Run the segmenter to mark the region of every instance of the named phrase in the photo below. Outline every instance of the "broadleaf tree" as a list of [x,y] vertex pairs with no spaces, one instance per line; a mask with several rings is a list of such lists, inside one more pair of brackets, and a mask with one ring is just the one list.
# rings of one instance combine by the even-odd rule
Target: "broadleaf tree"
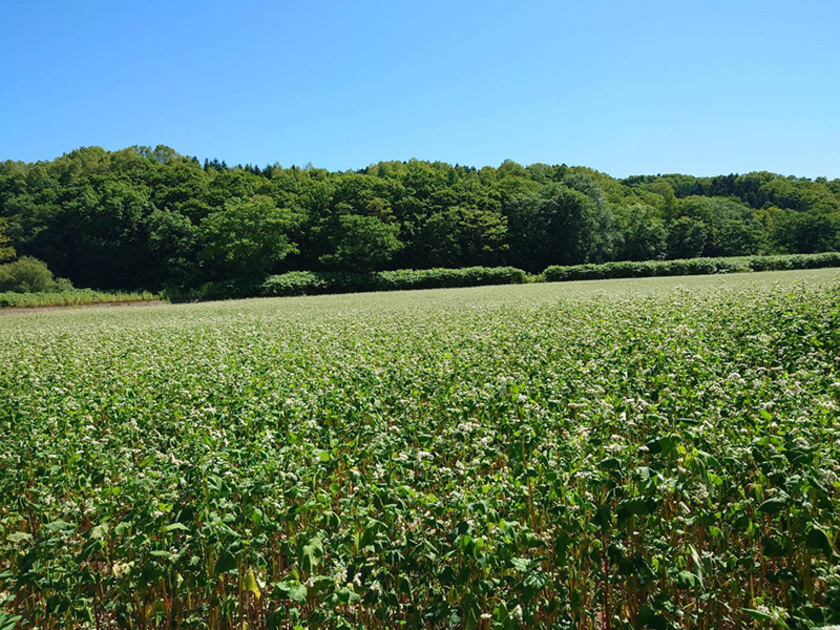
[[235,278],[251,278],[263,276],[271,272],[273,266],[291,252],[296,251],[296,247],[289,239],[288,232],[294,221],[292,211],[278,207],[272,199],[266,196],[256,195],[249,199],[236,198],[226,201],[223,208],[209,214],[200,222],[199,229],[202,246],[200,256],[203,263],[208,269],[210,276],[218,279]]

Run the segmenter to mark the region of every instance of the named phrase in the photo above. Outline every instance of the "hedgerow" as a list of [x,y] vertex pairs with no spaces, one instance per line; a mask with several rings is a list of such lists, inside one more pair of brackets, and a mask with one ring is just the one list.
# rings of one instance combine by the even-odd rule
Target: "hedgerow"
[[325,272],[300,271],[271,276],[262,281],[236,280],[211,283],[184,295],[174,293],[172,297],[203,300],[212,299],[230,299],[252,297],[271,297],[420,289],[467,287],[475,286],[523,283],[527,275],[524,271],[510,267],[470,267],[459,269],[438,269],[383,271],[364,273]]
[[647,261],[626,261],[568,266],[550,266],[543,273],[544,280],[552,282],[561,281],[619,278],[696,275],[758,271],[803,269],[840,266],[840,253],[831,253],[719,258],[701,258]]

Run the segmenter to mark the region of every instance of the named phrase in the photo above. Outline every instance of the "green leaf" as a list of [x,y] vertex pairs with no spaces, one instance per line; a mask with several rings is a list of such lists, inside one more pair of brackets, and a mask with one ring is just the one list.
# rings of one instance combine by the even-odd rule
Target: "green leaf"
[[683,570],[678,573],[676,579],[678,588],[683,589],[689,589],[700,585],[701,583],[697,576],[693,573]]
[[615,470],[621,468],[622,464],[617,458],[611,457],[607,457],[600,461],[598,465],[600,469],[607,470]]
[[24,540],[30,540],[34,537],[29,533],[20,531],[19,532],[15,532],[7,536],[7,540],[14,543],[20,542]]
[[20,615],[11,615],[7,613],[0,611],[0,630],[14,630],[16,627],[18,622],[24,618]]
[[215,565],[214,576],[217,577],[236,568],[236,558],[231,552],[225,549],[220,552]]
[[301,569],[309,573],[317,567],[324,555],[324,551],[322,543],[320,539],[316,537],[311,539],[309,543],[303,547],[300,560],[301,560]]
[[689,544],[689,548],[692,560],[694,564],[695,573],[701,585],[703,584],[703,570],[702,561],[697,551],[693,545]]
[[91,529],[89,535],[92,540],[103,540],[107,536],[109,529],[108,523],[103,523]]
[[524,558],[516,557],[511,559],[511,564],[518,570],[522,572],[527,572],[530,567],[531,563],[530,559]]
[[784,499],[778,498],[772,498],[763,502],[758,508],[758,510],[766,514],[773,515],[777,514],[786,507],[787,503]]
[[830,541],[824,530],[814,524],[809,532],[806,541],[806,545],[809,549],[822,551],[826,556],[830,556],[832,553],[832,549]]
[[666,455],[678,445],[681,439],[679,435],[675,434],[670,434],[668,435],[653,439],[647,442],[646,445],[651,454],[661,454]]
[[772,620],[773,617],[768,610],[767,612],[755,609],[743,608],[742,611],[747,614],[754,619],[761,621],[767,621]]
[[348,587],[344,587],[335,592],[336,599],[342,604],[347,604],[360,601],[361,599],[359,595],[354,591]]
[[758,621],[768,621],[774,624],[783,630],[790,630],[789,626],[782,617],[783,611],[777,610],[768,610],[766,611],[747,608],[743,608],[742,611]]
[[305,603],[307,599],[307,589],[305,585],[301,583],[297,583],[290,588],[288,592],[288,598],[293,601],[297,603]]
[[622,501],[618,503],[618,509],[619,511],[623,510],[632,515],[645,515],[651,513],[648,504],[644,498],[633,498]]

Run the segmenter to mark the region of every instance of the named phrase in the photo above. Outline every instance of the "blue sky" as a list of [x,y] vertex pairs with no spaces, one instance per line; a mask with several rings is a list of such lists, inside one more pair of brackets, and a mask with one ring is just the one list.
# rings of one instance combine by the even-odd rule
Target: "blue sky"
[[66,2],[33,0],[4,6],[0,42],[4,70],[0,88],[0,160],[48,160],[80,146],[169,145],[181,153],[241,163],[312,164],[334,170],[356,169],[381,160],[429,159],[479,166],[513,161],[591,166],[615,176],[679,172],[701,175],[764,170],[810,177],[840,177],[840,4],[836,0],[768,1],[500,1],[214,2]]

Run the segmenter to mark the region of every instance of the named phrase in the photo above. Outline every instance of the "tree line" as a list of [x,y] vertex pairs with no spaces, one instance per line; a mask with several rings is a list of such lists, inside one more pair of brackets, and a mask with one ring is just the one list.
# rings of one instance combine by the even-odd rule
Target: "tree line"
[[224,279],[253,278],[295,270],[361,271],[509,265],[536,273],[551,265],[782,253],[809,253],[840,250],[840,180],[795,178],[766,172],[711,177],[660,175],[616,179],[590,168],[504,162],[498,167],[477,168],[429,161],[381,162],[356,171],[334,172],[312,167],[238,166],[181,155],[166,146],[134,147],[112,152],[96,147],[80,148],[51,161],[28,163],[9,161],[0,164],[0,257],[25,256],[43,260],[56,275],[68,278],[77,286],[104,289],[159,289],[166,286],[186,288]]

